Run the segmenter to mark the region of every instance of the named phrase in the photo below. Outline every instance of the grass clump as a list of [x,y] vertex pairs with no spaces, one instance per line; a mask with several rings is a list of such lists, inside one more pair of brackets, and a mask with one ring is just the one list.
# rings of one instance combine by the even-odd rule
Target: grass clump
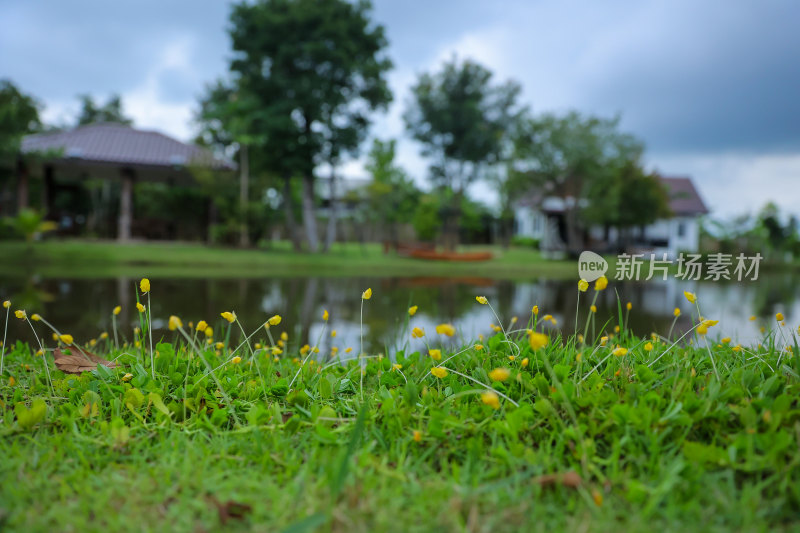
[[[227,311],[212,325],[169,318],[170,336],[151,344],[149,296],[132,343],[118,345],[109,334],[90,347],[52,328],[59,351],[17,343],[4,348],[0,387],[0,523],[17,530],[177,530],[361,531],[750,530],[797,528],[800,503],[800,390],[797,337],[784,323],[767,333],[762,344],[748,348],[708,339],[714,321],[697,314],[694,329],[678,338],[636,338],[624,326],[631,311],[620,306],[619,324],[591,325],[594,336],[551,337],[543,333],[537,307],[524,327],[500,323],[494,335],[469,341],[451,325],[442,323],[435,334],[413,327],[415,309],[409,311],[408,334],[426,342],[425,350],[398,350],[390,356],[334,350],[330,355],[289,338],[276,314],[250,335],[242,329],[234,312]],[[91,355],[90,349],[114,363],[77,375],[57,370],[58,354]],[[364,313],[368,313],[372,290],[361,295]],[[32,323],[40,337],[47,322],[40,317]]]

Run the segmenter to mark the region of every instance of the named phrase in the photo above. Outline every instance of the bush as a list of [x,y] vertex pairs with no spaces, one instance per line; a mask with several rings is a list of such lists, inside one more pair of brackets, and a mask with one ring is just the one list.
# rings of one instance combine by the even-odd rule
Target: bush
[[540,244],[540,240],[535,238],[522,236],[514,236],[511,242],[513,246],[529,248],[539,249]]

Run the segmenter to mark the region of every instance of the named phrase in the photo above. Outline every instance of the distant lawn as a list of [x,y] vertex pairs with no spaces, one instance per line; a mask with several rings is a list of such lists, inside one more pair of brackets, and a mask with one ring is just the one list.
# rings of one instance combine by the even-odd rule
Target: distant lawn
[[288,242],[279,242],[267,249],[243,250],[192,243],[152,242],[121,244],[111,241],[62,240],[40,242],[29,245],[23,242],[0,242],[0,275],[15,276],[33,272],[46,277],[79,277],[141,275],[145,269],[150,276],[171,277],[253,277],[303,275],[338,276],[364,275],[385,276],[453,276],[519,279],[542,277],[574,278],[578,273],[573,261],[552,261],[543,259],[539,251],[513,247],[507,250],[490,246],[471,246],[462,248],[469,251],[490,250],[496,255],[493,259],[485,262],[455,262],[418,260],[399,256],[392,252],[384,254],[380,244],[337,243],[328,254],[295,253]]

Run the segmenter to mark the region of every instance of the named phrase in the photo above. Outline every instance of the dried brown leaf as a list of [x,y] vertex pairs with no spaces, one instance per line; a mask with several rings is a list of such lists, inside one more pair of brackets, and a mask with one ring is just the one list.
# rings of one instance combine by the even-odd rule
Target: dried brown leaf
[[83,350],[71,350],[75,354],[67,354],[57,348],[53,353],[55,366],[60,370],[66,373],[73,374],[79,374],[90,371],[95,370],[98,364],[99,364],[111,369],[120,367],[118,363],[109,361],[93,353]]
[[210,494],[207,494],[207,500],[215,506],[218,512],[220,522],[224,525],[230,520],[243,520],[247,514],[252,513],[252,505],[246,504],[232,500],[222,503],[214,496]]
[[548,487],[558,485],[573,488],[579,487],[582,483],[581,477],[574,471],[569,471],[562,474],[549,474],[540,476],[534,479],[533,481],[543,487]]

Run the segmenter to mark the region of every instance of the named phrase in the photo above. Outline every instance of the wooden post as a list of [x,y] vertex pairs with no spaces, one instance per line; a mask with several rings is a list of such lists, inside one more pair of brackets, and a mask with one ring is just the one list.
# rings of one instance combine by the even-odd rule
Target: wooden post
[[52,165],[46,165],[44,168],[44,174],[43,178],[41,204],[44,217],[47,218],[51,213],[54,194],[55,183],[54,182],[54,169]]
[[127,168],[121,170],[121,180],[120,209],[118,223],[118,242],[124,242],[129,241],[131,237],[131,229],[133,214],[133,192],[134,174],[132,170]]
[[27,167],[20,157],[17,162],[17,211],[18,213],[29,206],[29,176]]
[[247,222],[247,217],[249,178],[249,165],[248,148],[246,144],[242,144],[240,151],[240,215],[242,219],[240,223],[240,239],[239,243],[240,247],[244,248],[249,246],[249,236]]

